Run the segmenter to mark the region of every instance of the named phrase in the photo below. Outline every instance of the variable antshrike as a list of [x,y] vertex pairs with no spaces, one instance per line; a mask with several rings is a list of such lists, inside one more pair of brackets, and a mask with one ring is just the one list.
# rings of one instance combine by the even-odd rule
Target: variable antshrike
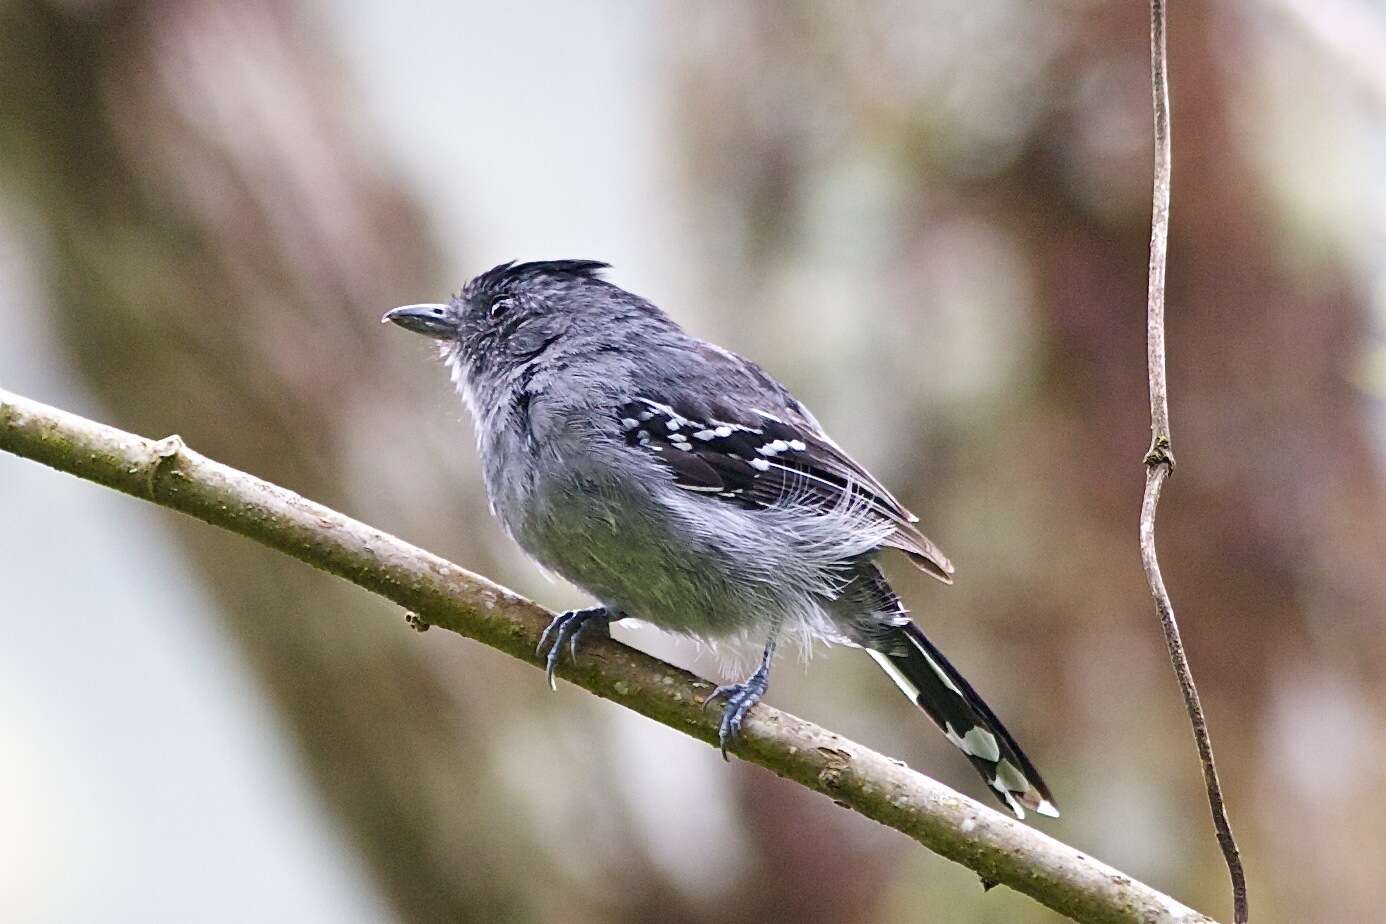
[[409,305],[386,313],[385,319],[439,341],[442,357],[475,420],[486,489],[497,519],[528,555],[589,593],[600,605],[557,616],[544,635],[550,684],[566,643],[574,658],[581,632],[628,616],[703,640],[764,643],[760,666],[743,682],[720,687],[709,698],[726,697],[719,735],[724,753],[737,740],[746,713],[764,694],[776,645],[784,635],[860,646],[968,757],[1008,808],[1058,815],[1045,784],[1009,733],[970,685],[914,623],[874,560],[886,549],[898,549],[926,573],[948,584],[955,569],[896,498],[829,438],[810,412],[757,364],[688,334],[651,303],[600,278],[603,262],[569,260],[503,264],[473,279],[447,304]]

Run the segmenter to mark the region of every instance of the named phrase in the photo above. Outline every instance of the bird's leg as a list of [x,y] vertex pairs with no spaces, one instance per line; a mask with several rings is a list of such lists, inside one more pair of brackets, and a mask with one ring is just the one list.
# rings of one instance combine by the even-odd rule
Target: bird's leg
[[719,728],[719,743],[724,760],[729,760],[727,748],[739,738],[744,719],[750,708],[758,702],[767,690],[769,669],[777,641],[777,632],[772,631],[758,668],[745,682],[718,686],[704,701],[704,707],[714,699],[725,696],[726,704]]
[[546,660],[546,675],[552,689],[556,689],[555,675],[565,640],[569,642],[571,657],[576,660],[577,643],[582,634],[590,627],[595,625],[606,631],[612,618],[610,612],[604,607],[599,606],[567,611],[555,617],[544,631],[536,649],[536,654],[542,654],[551,637],[552,641]]

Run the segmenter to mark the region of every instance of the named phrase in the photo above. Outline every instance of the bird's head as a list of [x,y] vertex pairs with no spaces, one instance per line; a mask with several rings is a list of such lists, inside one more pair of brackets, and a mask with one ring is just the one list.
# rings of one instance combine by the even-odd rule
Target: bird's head
[[626,320],[651,320],[662,316],[649,303],[601,279],[598,275],[608,264],[587,259],[501,264],[470,280],[449,303],[407,305],[391,310],[381,319],[439,341],[445,359],[472,383],[480,377],[504,376],[560,343],[602,335]]
[[599,274],[609,265],[592,260],[558,260],[501,264],[473,278],[447,304],[416,304],[393,309],[382,319],[438,341],[442,356],[474,413],[484,412],[541,362],[555,362],[564,356],[639,354],[653,339],[680,328],[651,303],[602,279]]

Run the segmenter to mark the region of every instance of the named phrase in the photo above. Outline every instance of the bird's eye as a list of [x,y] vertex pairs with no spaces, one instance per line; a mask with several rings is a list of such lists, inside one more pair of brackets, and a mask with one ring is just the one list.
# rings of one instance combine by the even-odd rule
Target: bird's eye
[[500,296],[493,301],[490,308],[490,317],[494,319],[502,314],[512,306],[513,302],[513,298],[506,296]]

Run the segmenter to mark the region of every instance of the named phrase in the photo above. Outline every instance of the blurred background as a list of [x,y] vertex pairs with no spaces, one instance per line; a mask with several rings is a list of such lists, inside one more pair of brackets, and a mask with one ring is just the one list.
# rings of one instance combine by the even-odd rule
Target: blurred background
[[[387,307],[444,298],[472,274],[509,258],[592,257],[697,332],[759,359],[802,396],[840,441],[900,494],[959,567],[951,590],[896,568],[907,602],[1025,744],[1065,811],[1043,829],[1221,918],[1230,906],[1189,732],[1138,561],[1136,527],[1148,433],[1143,342],[1151,145],[1146,4],[1073,0],[562,3],[0,0],[0,385],[156,438],[176,431],[197,449],[371,522],[558,608],[583,602],[574,590],[543,580],[489,520],[465,417],[427,343],[377,324]],[[635,716],[454,635],[412,633],[395,607],[247,541],[3,455],[0,462],[0,919],[7,921],[1038,922],[1055,916],[816,796]],[[1386,772],[1386,414],[1386,4],[1371,0],[1221,0],[1172,10],[1174,193],[1169,272],[1170,381],[1178,471],[1161,512],[1161,555],[1204,698],[1259,921],[1379,921]],[[838,649],[802,666],[784,657],[768,699],[985,799],[974,772],[860,653]],[[707,673],[711,660],[648,629],[617,630],[630,643]]]

